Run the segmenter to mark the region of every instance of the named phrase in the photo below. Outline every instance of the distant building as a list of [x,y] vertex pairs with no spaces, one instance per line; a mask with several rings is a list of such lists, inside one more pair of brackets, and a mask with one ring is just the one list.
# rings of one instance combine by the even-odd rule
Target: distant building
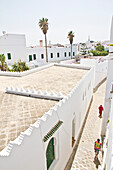
[[[43,46],[43,40],[41,40],[39,41],[39,45],[37,46],[26,47],[26,42],[25,35],[13,34],[5,34],[2,36],[0,36],[0,54],[4,54],[5,55],[7,64],[10,65],[14,64],[14,62],[16,62],[20,59],[22,60],[20,61],[25,61],[29,64],[28,65],[32,63],[33,64],[39,65],[45,63],[46,61],[46,57],[45,46]],[[49,44],[48,47],[48,60],[49,62],[54,61],[66,60],[71,59],[71,51],[70,44],[68,47],[60,44]],[[74,44],[73,46],[73,51],[72,53],[74,58],[77,53],[77,48]]]

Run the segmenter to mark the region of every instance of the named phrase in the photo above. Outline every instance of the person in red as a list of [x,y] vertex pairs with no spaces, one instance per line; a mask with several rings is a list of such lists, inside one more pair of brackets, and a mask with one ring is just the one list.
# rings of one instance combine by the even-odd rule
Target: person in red
[[100,105],[98,109],[99,109],[99,117],[102,117],[102,111],[104,110],[102,105]]
[[100,143],[100,139],[97,139],[97,141],[95,141],[94,146],[95,154],[95,158],[98,159],[98,156],[99,152],[101,149],[102,144]]

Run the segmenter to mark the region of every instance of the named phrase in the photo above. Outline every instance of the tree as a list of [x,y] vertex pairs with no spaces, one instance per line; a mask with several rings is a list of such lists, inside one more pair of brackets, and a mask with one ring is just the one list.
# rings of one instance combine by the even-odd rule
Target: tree
[[5,62],[5,58],[4,54],[1,54],[0,57],[0,61],[2,66],[1,70],[4,71],[5,70],[4,66]]
[[68,35],[67,39],[68,37],[71,45],[71,60],[72,58],[72,46],[74,35],[74,34],[71,30],[68,34]]
[[47,37],[46,36],[48,28],[48,19],[47,18],[43,18],[39,20],[39,26],[44,34],[45,36],[45,41],[46,55],[46,62],[48,62],[48,58],[47,49]]
[[104,46],[99,45],[99,46],[96,47],[96,50],[101,52],[104,51]]

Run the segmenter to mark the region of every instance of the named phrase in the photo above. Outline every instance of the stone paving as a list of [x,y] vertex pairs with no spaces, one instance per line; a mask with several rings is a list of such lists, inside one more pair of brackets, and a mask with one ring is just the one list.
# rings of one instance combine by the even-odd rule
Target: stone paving
[[32,90],[32,89],[45,91],[51,92],[52,90],[57,93],[61,92],[65,95],[67,95],[75,86],[80,80],[88,71],[89,70],[78,69],[74,68],[70,68],[55,66],[48,68],[31,74],[23,77],[10,77],[0,76],[0,91],[5,91],[6,86],[11,86],[21,88],[28,88]]
[[60,67],[56,66],[58,67],[51,67],[47,69],[34,73],[24,77],[14,77],[0,76],[0,151],[7,146],[10,140],[13,140],[19,136],[20,132],[24,131],[28,128],[30,124],[32,124],[37,121],[37,118],[42,116],[45,112],[49,111],[57,102],[57,101],[46,100],[27,97],[16,95],[9,94],[5,93],[5,90],[6,86],[10,86],[22,88],[26,88],[39,90],[51,92],[52,91],[57,92],[55,93],[61,92],[65,95],[69,93],[76,85],[80,80],[87,72],[88,70],[75,69],[69,68]]
[[98,116],[98,107],[101,103],[102,105],[104,104],[105,90],[106,82],[104,82],[97,90],[94,94],[93,97],[93,102],[90,109],[85,126],[83,130],[83,132],[79,143],[75,157],[72,165],[71,170],[86,170],[84,169],[90,170],[94,170],[98,169],[98,165],[101,164],[102,158],[102,154],[100,151],[99,158],[100,159],[96,160],[94,158],[95,155],[94,150],[94,143],[98,137],[99,138],[101,139],[100,135],[101,129],[102,118],[101,120]]

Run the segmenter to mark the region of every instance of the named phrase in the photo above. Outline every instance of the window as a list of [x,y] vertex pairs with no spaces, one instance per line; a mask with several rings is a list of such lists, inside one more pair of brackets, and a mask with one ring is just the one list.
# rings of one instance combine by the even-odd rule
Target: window
[[69,52],[69,56],[71,56],[71,52]]
[[66,57],[66,52],[64,52],[64,56]]
[[53,58],[53,53],[50,53],[51,58]]
[[75,56],[75,52],[73,52],[73,56]]
[[60,57],[60,55],[61,54],[57,53],[57,57]]
[[51,140],[49,142],[46,152],[47,168],[47,170],[48,170],[51,165],[55,159],[55,153],[54,142],[54,138],[51,138]]
[[8,59],[9,61],[11,58],[11,53],[7,53]]
[[41,59],[44,59],[44,54],[41,54]]
[[33,57],[35,61],[36,59],[36,54],[33,54]]
[[32,61],[32,55],[29,55],[29,61]]

